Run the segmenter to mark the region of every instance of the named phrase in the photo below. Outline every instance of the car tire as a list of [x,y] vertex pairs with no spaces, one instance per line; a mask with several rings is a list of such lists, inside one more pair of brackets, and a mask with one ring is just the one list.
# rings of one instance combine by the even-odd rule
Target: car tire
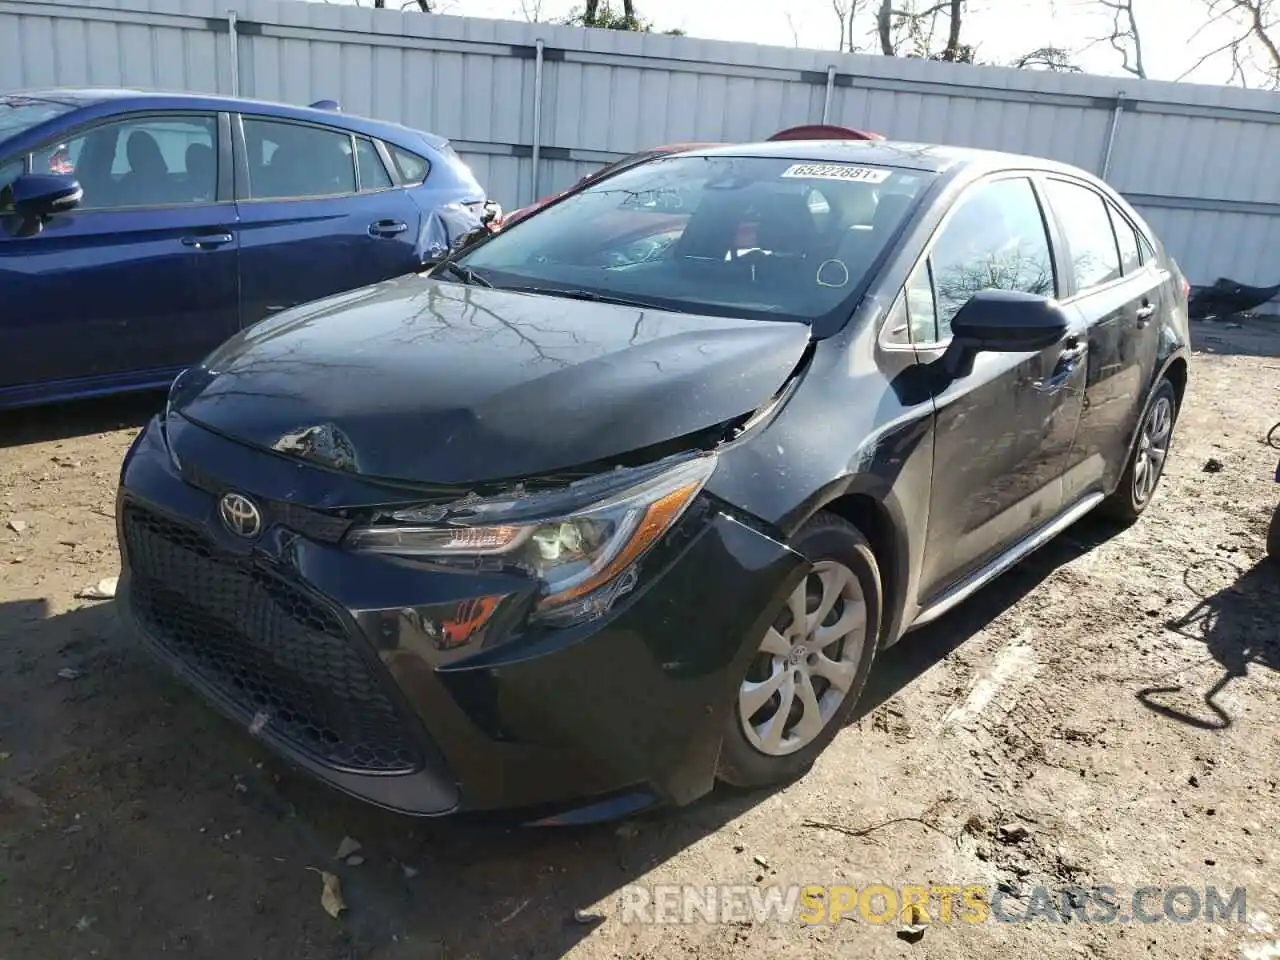
[[1280,563],[1280,507],[1273,514],[1269,525],[1266,543],[1267,555],[1274,563]]
[[[751,788],[788,782],[805,773],[846,723],[860,698],[877,652],[883,604],[882,584],[874,552],[858,528],[832,513],[819,512],[792,537],[791,547],[809,560],[809,571],[803,581],[780,605],[764,638],[753,638],[757,652],[738,687],[725,725],[717,777],[732,786]],[[803,598],[806,623],[797,629],[795,611]],[[789,707],[780,729],[776,723],[784,701]],[[814,619],[831,593],[825,616],[815,623]],[[858,621],[860,612],[863,626],[844,632]],[[758,704],[746,719],[743,712]],[[822,721],[818,730],[813,715]]]
[[[1153,499],[1163,475],[1179,410],[1176,391],[1171,381],[1164,377],[1155,390],[1144,412],[1137,436],[1122,478],[1116,488],[1101,506],[1101,512],[1112,519],[1126,524],[1134,522],[1147,508]],[[1157,450],[1162,452],[1157,460],[1151,452]]]

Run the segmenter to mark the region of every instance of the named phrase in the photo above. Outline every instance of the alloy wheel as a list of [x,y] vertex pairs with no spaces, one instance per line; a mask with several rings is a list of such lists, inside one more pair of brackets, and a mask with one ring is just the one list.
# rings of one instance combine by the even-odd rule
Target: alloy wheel
[[767,632],[739,693],[738,712],[749,744],[769,756],[784,756],[806,747],[820,735],[852,690],[867,637],[867,607],[860,580],[850,568],[836,561],[818,561],[789,597],[785,608]]
[[1160,395],[1146,417],[1139,439],[1139,445],[1133,471],[1133,496],[1136,505],[1144,505],[1154,493],[1168,455],[1173,423],[1173,404],[1168,396]]

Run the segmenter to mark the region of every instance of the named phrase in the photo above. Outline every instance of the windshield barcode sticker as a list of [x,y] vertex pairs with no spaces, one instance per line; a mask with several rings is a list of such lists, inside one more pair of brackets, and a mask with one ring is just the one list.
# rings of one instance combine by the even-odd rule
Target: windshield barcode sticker
[[780,175],[785,178],[802,178],[856,181],[879,184],[886,181],[890,175],[889,170],[835,163],[800,163],[792,165]]

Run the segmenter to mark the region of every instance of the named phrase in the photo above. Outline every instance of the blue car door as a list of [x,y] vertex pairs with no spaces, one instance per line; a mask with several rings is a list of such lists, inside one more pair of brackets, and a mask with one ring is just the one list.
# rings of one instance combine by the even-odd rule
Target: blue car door
[[384,162],[380,145],[361,135],[322,125],[243,115],[237,140],[237,204],[241,233],[241,323],[247,326],[286,308],[421,269],[416,247],[421,213],[406,189],[395,185]]
[[164,381],[178,369],[197,361],[237,328],[237,239],[229,170],[219,183],[219,152],[229,158],[230,115],[184,112],[128,115],[101,122],[40,146],[25,157],[30,172],[73,174],[81,184],[84,198],[75,211],[50,217],[39,230],[25,229],[17,214],[0,215],[0,288],[6,299],[0,325],[0,392],[16,393],[58,380],[64,393],[90,393],[128,384]]

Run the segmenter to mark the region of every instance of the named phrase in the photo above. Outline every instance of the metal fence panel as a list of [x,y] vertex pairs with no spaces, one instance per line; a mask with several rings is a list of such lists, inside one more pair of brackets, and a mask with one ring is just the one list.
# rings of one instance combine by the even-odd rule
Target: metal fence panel
[[509,209],[570,185],[585,173],[632,151],[670,142],[758,140],[788,126],[824,121],[879,131],[898,139],[990,148],[1050,157],[1103,174],[1145,214],[1197,284],[1225,274],[1248,282],[1271,283],[1280,272],[1271,255],[1280,231],[1280,179],[1271,174],[1269,158],[1280,153],[1280,95],[1258,91],[950,64],[434,15],[284,0],[0,0],[0,90],[59,86],[117,86],[221,93],[298,103],[334,98],[346,109],[447,135],[494,197]]

